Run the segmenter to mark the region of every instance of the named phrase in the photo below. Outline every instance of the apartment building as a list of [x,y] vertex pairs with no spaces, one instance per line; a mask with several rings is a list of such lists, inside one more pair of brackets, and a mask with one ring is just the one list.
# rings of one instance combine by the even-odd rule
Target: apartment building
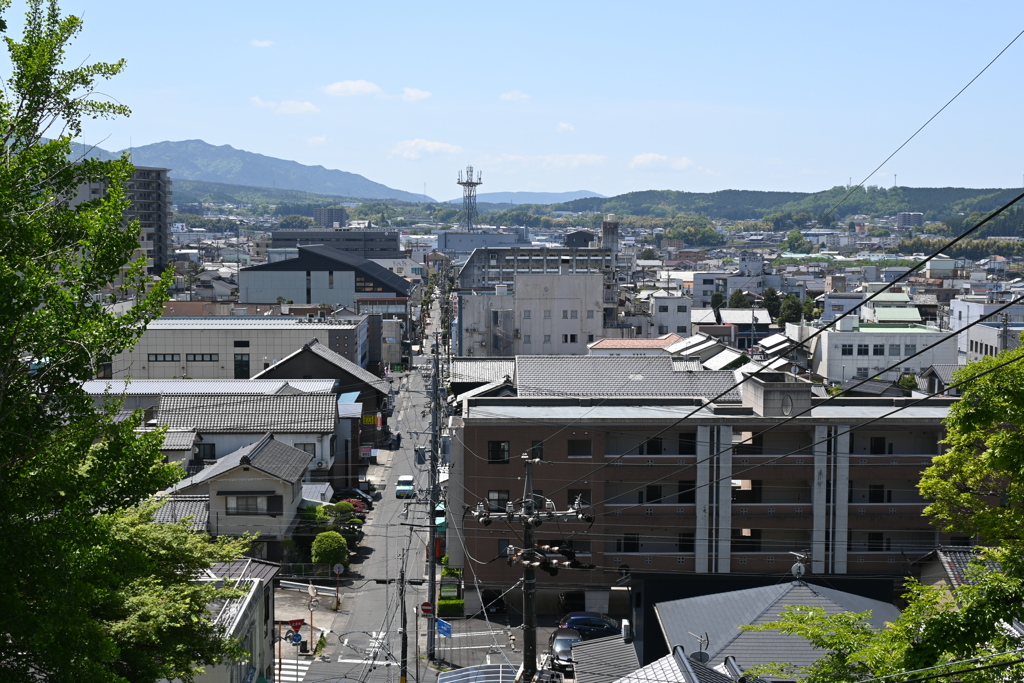
[[[973,295],[963,296],[949,301],[949,324],[951,331],[958,332],[957,339],[958,351],[962,359],[966,359],[971,347],[967,332],[959,332],[967,325],[977,321],[983,317],[991,314],[1013,299],[1011,293],[994,292],[987,295]],[[1015,304],[1010,306],[1004,312],[1007,316],[1007,322],[1012,325],[1024,323],[1024,304]],[[1002,323],[1001,313],[988,318],[987,322]]]
[[380,258],[400,258],[404,256],[400,243],[400,232],[395,230],[337,230],[273,230],[270,248],[275,249],[293,248],[304,245],[321,245],[367,259]]
[[[138,220],[140,225],[139,245],[140,253],[145,256],[147,263],[147,272],[152,275],[161,275],[170,260],[171,251],[170,224],[172,181],[166,168],[137,166],[126,186],[126,194],[130,204],[124,215],[126,221]],[[75,205],[103,196],[108,186],[105,182],[83,184],[71,204]]]
[[[541,505],[550,500],[557,510],[566,510],[579,500],[594,521],[544,522],[533,532],[537,543],[572,548],[583,562],[596,565],[596,570],[537,574],[540,587],[609,586],[625,571],[778,576],[788,571],[793,552],[810,553],[809,570],[816,574],[901,575],[904,557],[921,556],[947,540],[921,515],[926,503],[915,488],[921,471],[941,449],[943,422],[951,400],[934,400],[893,413],[903,399],[813,398],[810,384],[784,372],[761,372],[735,388],[733,372],[689,372],[674,369],[671,357],[643,357],[518,357],[515,370],[516,398],[464,398],[460,415],[451,419],[453,467],[447,493],[451,510],[483,503],[499,522],[508,502],[522,499],[523,453],[544,461],[533,469],[533,494]],[[506,546],[521,544],[512,524],[483,525],[470,515],[453,517],[470,556],[485,561],[502,556]],[[476,574],[485,586],[509,586],[516,575],[503,561],[476,566]],[[465,565],[461,543],[448,543],[451,566]]]
[[290,355],[315,338],[337,353],[363,368],[367,367],[369,359],[367,316],[320,318],[268,317],[264,316],[190,317],[162,317],[151,322],[134,347],[115,356],[103,376],[116,379],[162,379],[185,378],[208,379],[247,379]]

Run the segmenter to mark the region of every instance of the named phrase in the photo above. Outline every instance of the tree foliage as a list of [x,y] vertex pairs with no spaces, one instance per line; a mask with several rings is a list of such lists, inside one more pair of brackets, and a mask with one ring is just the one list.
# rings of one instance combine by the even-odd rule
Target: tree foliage
[[730,308],[750,308],[751,304],[745,293],[742,289],[737,289],[733,291],[728,300],[727,307]]
[[332,564],[341,563],[348,566],[348,546],[344,537],[336,531],[328,531],[317,534],[312,545],[312,562],[317,563],[325,563]]
[[[124,62],[63,66],[66,45],[82,30],[78,17],[62,15],[54,2],[30,1],[22,39],[5,38],[11,64],[0,97],[0,314],[0,516],[6,533],[0,536],[0,552],[8,568],[0,578],[0,679],[11,682],[68,681],[91,683],[191,678],[197,667],[236,652],[224,639],[213,638],[206,604],[218,589],[193,586],[191,578],[210,562],[237,556],[241,543],[211,545],[182,528],[152,524],[150,497],[181,478],[181,469],[163,464],[161,432],[140,433],[141,414],[116,422],[116,401],[98,410],[80,383],[92,376],[103,359],[131,347],[166,299],[168,280],[151,281],[143,258],[131,260],[138,245],[139,226],[122,221],[127,204],[124,187],[133,169],[128,160],[70,162],[71,140],[80,136],[82,119],[127,115],[126,106],[94,98],[97,83],[121,72]],[[92,295],[113,283],[113,296],[134,298],[136,305],[120,316],[108,311]],[[78,188],[86,182],[104,182],[106,195],[73,207]]]
[[291,214],[281,218],[277,227],[282,230],[300,230],[311,229],[315,227],[315,223],[311,217],[295,214]]
[[772,287],[770,287],[765,290],[763,295],[762,306],[766,309],[773,320],[779,316],[782,300],[779,296],[778,292]]
[[787,323],[799,323],[803,315],[803,306],[796,295],[788,294],[783,300],[779,308],[779,312],[775,322],[780,325]]

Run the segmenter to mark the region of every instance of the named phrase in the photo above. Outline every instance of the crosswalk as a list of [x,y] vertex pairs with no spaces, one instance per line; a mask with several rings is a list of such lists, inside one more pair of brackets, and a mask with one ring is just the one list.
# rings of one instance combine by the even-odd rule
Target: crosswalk
[[277,683],[301,683],[312,661],[308,659],[302,659],[298,660],[292,659],[283,659],[275,663],[275,676],[277,672],[276,664],[280,664],[280,677]]

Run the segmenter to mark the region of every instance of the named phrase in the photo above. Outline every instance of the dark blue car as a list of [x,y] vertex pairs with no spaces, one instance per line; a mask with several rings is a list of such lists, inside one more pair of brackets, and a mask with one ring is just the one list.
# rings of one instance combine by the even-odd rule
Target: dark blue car
[[621,629],[619,623],[606,615],[595,612],[571,612],[563,617],[559,622],[559,627],[577,630],[583,640],[587,640],[621,634]]

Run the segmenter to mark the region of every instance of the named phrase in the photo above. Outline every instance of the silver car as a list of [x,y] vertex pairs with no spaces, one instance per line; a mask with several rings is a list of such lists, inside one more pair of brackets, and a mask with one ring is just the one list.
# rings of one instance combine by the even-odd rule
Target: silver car
[[577,630],[568,628],[557,628],[551,634],[549,641],[549,650],[553,669],[563,671],[571,671],[573,668],[572,651],[572,643],[579,642],[583,639]]

